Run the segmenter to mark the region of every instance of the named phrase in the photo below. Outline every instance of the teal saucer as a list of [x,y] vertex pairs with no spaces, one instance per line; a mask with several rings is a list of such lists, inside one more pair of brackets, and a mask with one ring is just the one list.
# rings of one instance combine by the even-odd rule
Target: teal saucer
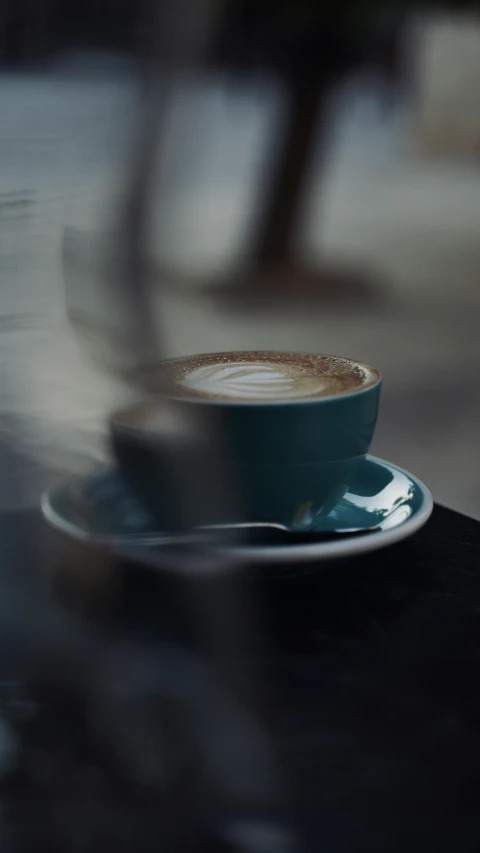
[[[329,541],[279,546],[232,547],[230,551],[235,557],[257,563],[267,564],[317,562],[362,554],[391,545],[413,534],[428,520],[433,508],[432,496],[426,487],[412,475],[394,465],[371,456],[366,458],[352,487],[327,515],[319,519],[312,518],[309,530],[341,528],[380,527],[378,532]],[[155,553],[166,548],[165,535],[156,528],[155,522],[128,489],[118,468],[110,468],[90,475],[64,480],[45,493],[42,499],[42,510],[47,522],[66,536],[116,554],[150,564],[155,561]]]

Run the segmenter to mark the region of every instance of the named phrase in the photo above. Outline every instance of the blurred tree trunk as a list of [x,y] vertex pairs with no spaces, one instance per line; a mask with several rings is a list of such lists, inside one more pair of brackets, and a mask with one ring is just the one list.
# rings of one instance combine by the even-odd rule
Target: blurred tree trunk
[[258,220],[253,251],[253,266],[258,267],[283,264],[293,260],[306,183],[318,137],[318,132],[322,126],[322,114],[328,90],[323,80],[306,85],[298,81],[289,86],[287,116],[270,183],[266,190],[262,186],[260,206],[261,212]]

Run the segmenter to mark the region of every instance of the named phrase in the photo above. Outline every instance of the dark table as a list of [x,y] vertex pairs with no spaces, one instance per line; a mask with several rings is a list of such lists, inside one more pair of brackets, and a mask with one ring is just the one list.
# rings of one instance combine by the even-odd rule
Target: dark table
[[[275,697],[277,726],[290,779],[295,811],[311,850],[333,853],[444,851],[480,851],[480,523],[437,505],[427,526],[407,542],[362,558],[323,566],[313,573],[283,579],[253,580],[267,624],[268,651],[258,663],[271,696]],[[2,822],[15,850],[100,850],[112,842],[117,850],[158,850],[158,829],[162,814],[147,782],[130,784],[126,769],[101,752],[101,737],[92,748],[88,679],[76,678],[92,636],[108,638],[112,649],[133,640],[137,648],[152,649],[172,631],[189,629],[178,625],[171,605],[175,584],[128,565],[116,565],[113,574],[106,572],[103,593],[85,597],[80,609],[70,606],[69,641],[54,642],[64,627],[64,611],[53,606],[48,590],[68,604],[69,586],[51,570],[65,565],[63,546],[44,529],[36,513],[3,515],[0,527],[2,541],[4,642],[0,658],[2,669],[0,722],[14,732],[15,756],[8,764],[0,752],[0,786]],[[49,672],[45,655],[35,658],[31,646],[50,649],[54,664]],[[87,644],[78,640],[81,624],[93,625]],[[153,729],[141,724],[149,752]],[[44,538],[39,552],[38,535]]]

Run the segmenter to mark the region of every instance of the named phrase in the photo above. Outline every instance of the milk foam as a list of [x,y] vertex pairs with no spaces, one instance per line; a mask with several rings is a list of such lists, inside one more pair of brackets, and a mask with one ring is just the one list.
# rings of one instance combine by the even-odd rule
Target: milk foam
[[362,364],[340,357],[301,353],[257,351],[206,354],[173,359],[164,363],[173,383],[175,395],[231,402],[269,402],[308,399],[351,392],[378,382],[379,374],[374,369]]
[[287,365],[262,362],[235,361],[231,363],[203,365],[186,374],[181,381],[182,386],[204,396],[236,400],[264,400],[293,399],[317,395],[328,390],[329,383],[322,376],[304,375],[301,371]]

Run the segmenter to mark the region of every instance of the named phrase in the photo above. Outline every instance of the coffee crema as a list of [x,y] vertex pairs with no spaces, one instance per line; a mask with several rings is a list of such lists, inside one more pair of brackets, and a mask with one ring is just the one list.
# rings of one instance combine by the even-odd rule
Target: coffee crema
[[164,363],[173,385],[173,395],[229,402],[276,402],[314,398],[352,392],[375,384],[379,378],[378,372],[368,366],[345,358],[323,355],[262,351],[240,351],[189,356],[170,360]]

